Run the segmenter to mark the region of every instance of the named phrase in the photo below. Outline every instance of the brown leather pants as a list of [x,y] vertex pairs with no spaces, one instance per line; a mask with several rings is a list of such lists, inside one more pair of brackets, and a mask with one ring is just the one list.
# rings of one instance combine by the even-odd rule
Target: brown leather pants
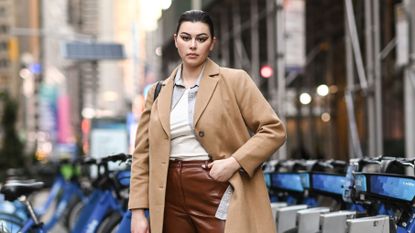
[[[224,233],[225,221],[215,218],[215,214],[222,197],[229,184],[228,182],[220,182],[216,181],[209,176],[209,170],[207,167],[208,161],[170,161],[169,169],[168,173],[164,215],[163,233]],[[206,169],[201,166],[206,164]]]

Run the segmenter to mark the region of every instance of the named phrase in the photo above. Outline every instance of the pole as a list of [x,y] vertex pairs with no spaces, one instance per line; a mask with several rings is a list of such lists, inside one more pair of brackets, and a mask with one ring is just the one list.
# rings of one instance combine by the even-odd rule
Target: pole
[[408,15],[409,31],[408,30],[409,38],[409,64],[405,67],[404,88],[405,115],[405,136],[406,140],[405,147],[405,151],[406,157],[411,157],[415,156],[415,97],[415,1],[411,0],[404,0],[404,6]]
[[258,22],[258,0],[251,0],[251,7],[250,11],[251,17],[250,16],[251,22],[251,72],[251,76],[255,82],[258,87],[260,83],[260,78],[258,74],[259,68],[260,67],[259,60],[259,26],[257,22]]
[[383,155],[383,130],[382,117],[383,113],[382,108],[382,85],[381,62],[381,57],[380,52],[381,54],[380,41],[381,37],[380,32],[380,6],[378,0],[373,0],[373,21],[374,49],[373,53],[374,61],[374,78],[375,84],[374,82],[375,92],[375,106],[376,114],[375,113],[376,120],[375,122],[376,126],[376,155]]
[[275,46],[275,36],[274,38],[275,33],[274,28],[275,30],[275,1],[266,1],[267,15],[266,19],[267,41],[267,60],[268,64],[272,67],[273,72],[272,76],[268,78],[268,95],[271,105],[275,110],[275,104],[276,98],[275,100],[276,85],[275,80],[276,63],[275,55],[276,51]]
[[353,55],[351,33],[349,29],[349,25],[350,21],[345,19],[345,39],[346,61],[346,65],[347,85],[345,93],[346,109],[347,109],[348,117],[349,135],[348,133],[349,143],[349,150],[350,158],[362,157],[362,153],[357,131],[354,113],[354,107],[353,102],[352,91],[354,88],[354,74],[353,59]]
[[368,85],[361,54],[360,45],[357,32],[355,18],[353,10],[353,6],[351,0],[345,0],[346,15],[346,19],[347,23],[346,28],[348,29],[347,33],[349,34],[353,51],[354,56],[354,60],[356,64],[357,71],[360,83],[360,85],[364,92],[368,89]]
[[[221,38],[221,52],[222,64],[225,66],[229,66],[230,64],[229,44],[229,39]],[[221,20],[221,28],[220,26],[221,34],[222,36],[228,33],[229,28],[228,15],[228,11],[226,7],[224,7],[221,12],[220,18]]]
[[233,25],[234,53],[234,67],[237,68],[242,68],[242,62],[243,64],[242,57],[242,45],[241,30],[236,29],[238,24],[238,27],[241,23],[240,14],[240,7],[239,2],[235,2],[235,3],[232,8],[232,17]]
[[[276,67],[277,67],[276,71],[278,86],[278,90],[277,103],[279,116],[282,121],[286,123],[286,114],[285,103],[286,89],[285,66],[285,29],[284,22],[285,24],[284,15],[283,0],[277,0],[276,21],[277,25],[276,34],[276,41],[277,39],[276,48],[277,54],[276,63]],[[278,155],[278,159],[287,159],[288,155],[287,154],[287,147],[285,143],[279,150]]]
[[[374,80],[373,43],[372,24],[373,26],[372,19],[372,0],[365,0],[365,25],[366,59],[366,66],[368,82],[369,86],[373,86]],[[375,101],[374,96],[371,91],[367,98],[367,108],[366,112],[367,114],[368,136],[367,134],[368,140],[368,155],[372,156],[376,155],[376,129],[375,106]]]

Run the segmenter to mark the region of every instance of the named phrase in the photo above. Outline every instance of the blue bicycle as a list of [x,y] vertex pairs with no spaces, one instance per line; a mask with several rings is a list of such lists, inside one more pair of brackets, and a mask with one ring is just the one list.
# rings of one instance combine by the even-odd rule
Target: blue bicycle
[[23,203],[30,218],[25,221],[17,222],[10,218],[4,219],[3,217],[0,221],[0,229],[4,232],[29,232],[44,233],[43,224],[39,220],[34,210],[32,205],[27,197],[34,192],[42,189],[44,185],[43,182],[39,182],[31,180],[9,180],[2,186],[1,191],[5,198],[5,200],[12,202],[18,200]]
[[106,232],[116,232],[117,227],[123,218],[128,220],[128,212],[126,206],[128,198],[128,189],[130,174],[129,168],[119,171],[110,171],[108,166],[110,162],[114,162],[129,163],[131,159],[131,155],[119,154],[100,159],[89,159],[87,163],[98,166],[98,178],[94,183],[94,190],[91,195],[87,198],[86,204],[80,210],[78,219],[71,232],[82,233],[88,233],[97,232],[101,233]]
[[[106,232],[115,232],[115,226],[118,226],[122,219],[127,219],[128,215],[126,208],[128,193],[123,193],[128,188],[129,178],[129,168],[123,171],[111,171],[107,168],[109,162],[130,160],[131,155],[119,154],[98,160],[90,160],[86,163],[91,163],[91,161],[99,167],[98,171],[102,171],[94,182],[95,187],[93,192],[87,197],[86,201],[80,201],[84,204],[77,217],[76,223],[74,228],[71,232],[99,233]],[[0,215],[0,232],[5,232],[10,233],[21,232],[40,233],[47,232],[50,228],[62,215],[62,206],[68,206],[70,198],[74,194],[80,195],[80,188],[71,184],[71,182],[64,181],[58,176],[55,181],[44,207],[36,212],[27,197],[33,193],[43,188],[44,183],[32,180],[9,180],[2,186],[1,191],[8,203],[15,202],[17,199],[22,203],[27,219],[18,218],[13,212],[7,215]],[[46,210],[56,198],[59,200],[53,216],[48,222],[48,224],[43,224],[39,219],[39,213],[44,213]],[[118,227],[124,231],[125,227]],[[58,198],[58,193],[63,194]],[[129,227],[129,223],[124,225]]]

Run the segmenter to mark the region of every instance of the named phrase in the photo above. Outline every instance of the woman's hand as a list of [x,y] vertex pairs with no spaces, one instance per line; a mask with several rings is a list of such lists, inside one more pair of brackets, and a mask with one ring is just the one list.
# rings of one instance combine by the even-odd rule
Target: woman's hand
[[150,230],[147,218],[145,217],[144,210],[142,209],[134,209],[136,210],[132,210],[131,225],[131,233],[150,233]]
[[241,166],[240,165],[236,160],[233,156],[230,157],[226,159],[216,160],[211,163],[208,164],[208,168],[210,168],[210,170],[209,175],[214,179],[221,182],[225,182],[229,180],[237,170],[239,170]]

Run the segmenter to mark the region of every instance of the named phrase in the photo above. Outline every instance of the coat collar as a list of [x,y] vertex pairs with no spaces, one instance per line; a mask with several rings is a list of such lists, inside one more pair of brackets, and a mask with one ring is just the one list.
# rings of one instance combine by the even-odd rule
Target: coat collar
[[200,87],[197,94],[195,106],[194,113],[193,127],[195,128],[196,125],[201,116],[208,104],[212,96],[217,85],[217,83],[219,79],[219,66],[215,63],[212,60],[208,59],[205,69],[204,77],[202,79],[200,83]]
[[[209,102],[212,96],[217,85],[219,74],[220,67],[214,62],[208,58],[204,72],[203,77],[200,81],[200,86],[197,94],[194,112],[193,127],[195,127],[197,123]],[[173,71],[167,79],[163,83],[164,85],[163,90],[158,97],[158,112],[161,123],[164,130],[170,138],[170,114],[172,98],[174,83],[174,78],[180,66],[179,64]]]

